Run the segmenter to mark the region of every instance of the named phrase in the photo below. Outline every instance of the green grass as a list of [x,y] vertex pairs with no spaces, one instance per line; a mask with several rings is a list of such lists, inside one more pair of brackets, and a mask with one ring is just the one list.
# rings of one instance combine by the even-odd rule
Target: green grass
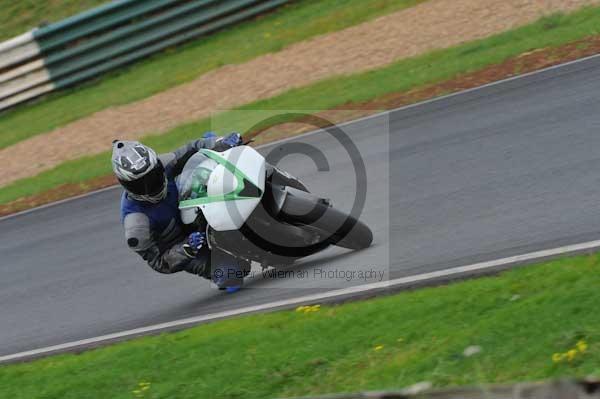
[[212,35],[194,41],[177,49],[169,49],[146,60],[107,75],[95,82],[70,90],[53,94],[37,104],[31,105],[26,104],[0,117],[0,149],[37,134],[45,132],[108,107],[132,102],[191,80],[213,69],[229,64],[241,63],[266,53],[278,51],[289,45],[317,35],[339,30],[400,9],[411,6],[424,0],[338,0],[334,1],[312,0],[301,0],[284,6],[272,13],[232,27]]
[[107,2],[107,0],[51,0],[47,1],[33,0],[0,0],[0,41],[6,40],[26,32],[42,24],[47,23],[56,22],[67,17],[97,6]]
[[[0,397],[13,398],[174,398],[274,398],[346,391],[393,389],[428,380],[437,387],[471,384],[512,382],[569,376],[580,377],[600,373],[600,289],[600,257],[587,255],[514,270],[501,275],[337,306],[324,306],[317,312],[284,311],[217,322],[184,331],[139,339],[75,355],[60,355],[28,363],[0,367]],[[552,355],[574,349],[582,339],[587,345],[585,352],[577,351],[572,361],[553,362]],[[464,349],[473,345],[481,346],[482,352],[471,357],[463,356]],[[140,382],[151,383],[144,393],[136,395]]]
[[[372,99],[391,92],[403,91],[444,80],[494,64],[533,49],[559,45],[600,33],[600,7],[584,9],[573,14],[548,17],[530,25],[485,39],[410,59],[402,60],[387,67],[365,73],[326,80],[307,87],[293,90],[276,97],[244,106],[240,110],[306,110],[328,109],[348,102],[358,102]],[[88,179],[110,173],[109,153],[68,162],[34,177],[18,181],[0,189],[0,205],[25,196],[36,194],[52,188],[61,183],[83,183]],[[211,122],[205,119],[194,123],[186,124],[159,136],[150,136],[144,141],[162,151],[167,151],[193,138],[199,137],[202,132],[210,128]],[[240,118],[236,111],[218,116],[219,126],[227,126],[234,130],[240,130],[249,122]]]

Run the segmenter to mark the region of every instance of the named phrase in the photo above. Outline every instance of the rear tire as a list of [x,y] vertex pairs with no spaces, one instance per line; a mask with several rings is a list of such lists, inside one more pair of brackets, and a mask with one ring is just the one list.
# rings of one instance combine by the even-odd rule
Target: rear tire
[[347,218],[351,220],[354,224],[350,231],[344,235],[339,236],[334,234],[334,236],[330,239],[330,243],[337,246],[354,250],[359,250],[367,248],[372,244],[373,236],[371,229],[366,224],[359,220],[356,220],[353,216],[346,215]]
[[312,229],[316,229],[324,233],[327,238],[325,243],[355,250],[365,249],[371,245],[373,238],[373,234],[368,226],[353,216],[329,206],[320,199],[310,194],[288,189],[289,192],[285,199],[285,202],[282,208],[282,214],[284,221],[300,226],[304,225]]

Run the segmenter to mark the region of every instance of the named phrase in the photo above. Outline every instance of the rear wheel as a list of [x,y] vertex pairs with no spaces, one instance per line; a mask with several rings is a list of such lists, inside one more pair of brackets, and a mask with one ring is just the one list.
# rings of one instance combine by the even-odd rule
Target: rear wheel
[[[331,207],[329,212],[334,212],[338,213],[340,218],[345,218],[351,227],[348,231],[340,233],[334,231],[332,238],[329,240],[330,244],[349,249],[358,250],[367,248],[372,244],[373,238],[372,232],[366,224],[359,220],[358,220],[351,216],[332,208]],[[326,233],[333,233],[329,231]]]
[[372,244],[373,236],[371,230],[367,225],[354,217],[332,207],[322,200],[310,194],[294,190],[286,196],[284,204],[282,208],[282,215],[286,221],[298,225],[304,225],[310,228],[315,228],[324,233],[327,238],[325,243],[355,250],[363,249],[368,247]]

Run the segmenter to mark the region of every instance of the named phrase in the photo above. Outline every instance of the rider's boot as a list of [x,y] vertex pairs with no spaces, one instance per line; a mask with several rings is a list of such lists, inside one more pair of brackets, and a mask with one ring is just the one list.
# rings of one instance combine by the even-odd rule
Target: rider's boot
[[210,260],[213,266],[211,280],[216,285],[219,290],[226,290],[231,293],[240,289],[243,284],[243,280],[250,272],[251,263],[239,259],[225,253],[219,252]]

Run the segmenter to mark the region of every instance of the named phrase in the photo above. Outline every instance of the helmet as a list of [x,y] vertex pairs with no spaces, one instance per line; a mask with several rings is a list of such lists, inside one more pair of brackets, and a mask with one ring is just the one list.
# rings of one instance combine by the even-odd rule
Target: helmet
[[154,150],[136,141],[127,141],[113,140],[112,164],[113,170],[117,177],[119,182],[125,189],[130,197],[135,200],[154,203],[157,203],[166,197],[167,191],[167,178],[162,164]]

